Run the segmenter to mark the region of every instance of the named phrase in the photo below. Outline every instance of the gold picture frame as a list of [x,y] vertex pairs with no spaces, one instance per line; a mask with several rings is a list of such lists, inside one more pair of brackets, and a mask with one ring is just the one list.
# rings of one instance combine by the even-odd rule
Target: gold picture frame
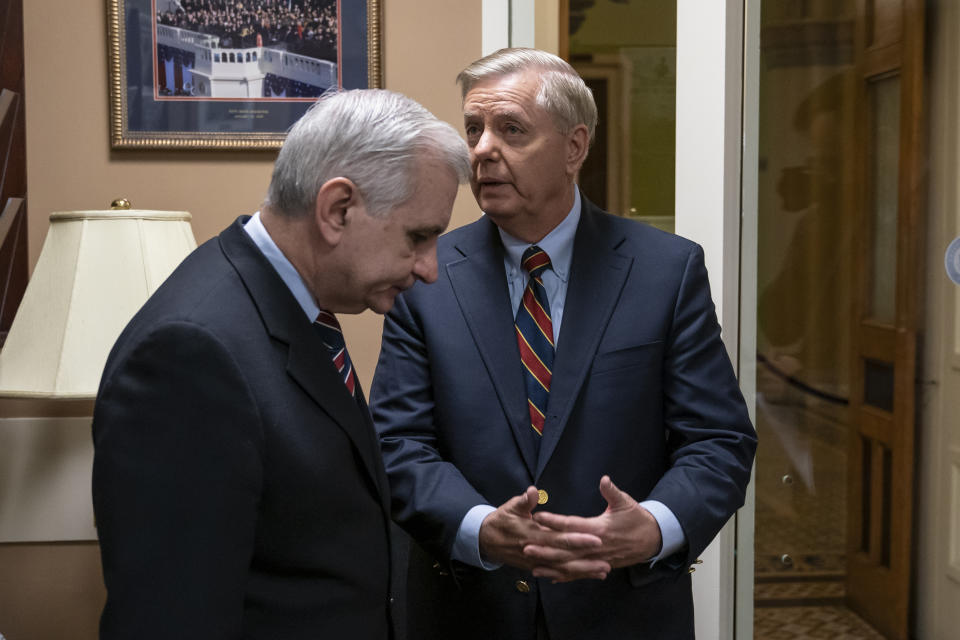
[[110,141],[112,149],[167,149],[274,150],[280,147],[288,129],[323,92],[333,88],[370,88],[382,86],[381,59],[380,0],[288,0],[270,3],[244,0],[107,0],[110,112]]

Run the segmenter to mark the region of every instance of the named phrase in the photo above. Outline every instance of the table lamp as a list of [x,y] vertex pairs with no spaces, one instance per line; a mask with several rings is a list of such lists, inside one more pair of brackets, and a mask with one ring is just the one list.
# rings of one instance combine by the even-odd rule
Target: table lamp
[[49,230],[35,268],[0,355],[0,398],[89,399],[95,398],[106,359],[120,332],[153,292],[196,245],[188,212],[133,210],[125,199],[114,201],[111,210],[60,212],[51,214]]

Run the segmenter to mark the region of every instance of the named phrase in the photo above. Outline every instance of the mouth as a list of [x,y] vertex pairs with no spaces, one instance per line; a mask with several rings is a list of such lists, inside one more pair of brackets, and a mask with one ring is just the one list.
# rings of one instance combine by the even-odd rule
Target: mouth
[[489,188],[493,188],[508,185],[509,183],[489,178],[483,178],[477,180],[477,184],[480,189]]
[[389,289],[395,296],[413,287],[417,280],[415,276],[412,276],[409,280],[402,283],[396,284]]

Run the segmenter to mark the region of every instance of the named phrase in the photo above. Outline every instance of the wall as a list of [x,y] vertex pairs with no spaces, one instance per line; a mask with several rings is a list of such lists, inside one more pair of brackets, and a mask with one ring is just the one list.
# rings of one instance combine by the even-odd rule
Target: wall
[[960,288],[949,280],[944,268],[944,252],[951,241],[960,234],[960,188],[956,179],[960,169],[960,47],[955,35],[960,25],[960,6],[953,2],[943,2],[928,7],[929,88],[927,92],[930,171],[928,179],[925,325],[918,402],[920,409],[917,474],[918,487],[915,568],[915,622],[912,631],[915,638],[947,638],[955,636],[960,623],[960,486],[957,481],[960,476],[960,403]]
[[[268,185],[274,152],[170,151],[110,151],[108,140],[108,105],[105,9],[103,0],[62,1],[53,16],[41,3],[24,3],[28,161],[29,253],[31,266],[36,262],[52,211],[108,208],[111,201],[120,196],[128,198],[136,208],[191,211],[198,244],[215,235],[236,217],[257,210]],[[480,55],[480,0],[452,3],[435,0],[381,0],[384,30],[383,47],[386,88],[406,93],[460,129],[459,94],[453,80],[461,68]],[[364,383],[369,383],[379,346],[379,321],[372,317],[345,322],[352,356]],[[455,206],[453,226],[474,219],[479,213],[470,193],[464,188]],[[424,25],[430,25],[430,38],[422,37]]]
[[[204,242],[230,223],[236,216],[256,210],[267,187],[274,154],[270,152],[111,151],[109,147],[105,7],[103,0],[60,0],[52,11],[49,3],[24,2],[28,198],[30,265],[36,263],[51,211],[107,208],[114,197],[127,197],[136,208],[190,210],[197,242]],[[0,543],[0,632],[10,640],[56,637],[96,638],[96,622],[104,598],[96,542],[83,541],[57,542],[56,527],[50,527],[50,542]],[[381,0],[385,87],[406,93],[460,129],[459,94],[453,81],[457,72],[481,54],[481,1]],[[362,383],[368,387],[378,354],[381,323],[379,316],[369,313],[344,319],[347,340]],[[0,403],[0,416],[89,415],[89,404],[14,403]],[[468,189],[463,188],[455,204],[452,227],[475,219],[479,213]],[[48,431],[62,428],[62,422],[50,418],[48,428],[37,426],[37,440],[43,440]],[[90,486],[88,472],[69,479],[80,487]],[[0,447],[0,468],[9,462]],[[6,427],[0,419],[0,437]],[[16,516],[2,511],[0,518]]]

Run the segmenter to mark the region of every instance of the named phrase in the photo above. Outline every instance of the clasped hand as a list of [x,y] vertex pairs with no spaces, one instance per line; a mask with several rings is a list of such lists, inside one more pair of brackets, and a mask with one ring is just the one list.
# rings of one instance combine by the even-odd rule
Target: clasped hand
[[661,541],[659,526],[653,516],[630,496],[615,486],[607,475],[600,481],[600,490],[607,503],[606,511],[595,517],[568,516],[545,512],[533,513],[538,495],[535,487],[528,487],[524,493],[509,500],[485,518],[480,529],[480,547],[486,558],[529,570],[536,576],[550,579],[555,582],[566,582],[584,578],[605,579],[611,569],[627,566],[648,560],[659,552]]

